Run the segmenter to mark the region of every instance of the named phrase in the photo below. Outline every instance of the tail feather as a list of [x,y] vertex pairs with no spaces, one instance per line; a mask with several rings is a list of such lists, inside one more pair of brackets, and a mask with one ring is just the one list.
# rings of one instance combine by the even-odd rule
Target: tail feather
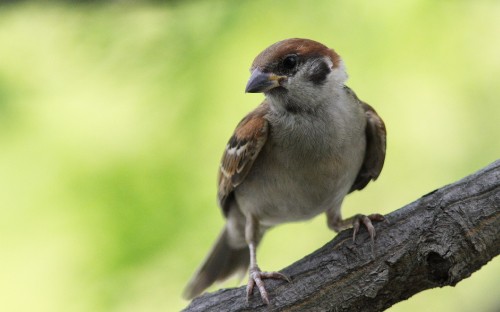
[[246,271],[249,265],[249,252],[248,248],[234,249],[228,243],[228,234],[225,227],[208,256],[188,284],[183,293],[183,297],[186,299],[191,299],[199,295],[207,288],[217,281],[223,281],[239,271]]

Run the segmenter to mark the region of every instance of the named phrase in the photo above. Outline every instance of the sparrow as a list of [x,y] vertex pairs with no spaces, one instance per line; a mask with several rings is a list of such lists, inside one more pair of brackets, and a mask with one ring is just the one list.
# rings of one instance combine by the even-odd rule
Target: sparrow
[[250,70],[251,74],[245,93],[264,93],[265,99],[261,104],[241,120],[227,144],[220,165],[218,179],[218,203],[226,219],[226,223],[208,256],[186,287],[183,297],[190,299],[198,295],[216,281],[221,281],[238,272],[249,270],[249,278],[247,286],[247,302],[256,285],[264,303],[269,304],[269,296],[264,284],[265,279],[280,279],[290,282],[290,278],[279,272],[263,272],[257,264],[256,249],[266,231],[279,224],[309,219],[325,212],[328,227],[336,232],[352,226],[354,241],[361,225],[367,228],[373,244],[375,230],[372,221],[381,221],[385,218],[379,214],[364,215],[359,214],[347,219],[342,218],[340,209],[345,196],[353,191],[362,189],[372,180],[376,180],[383,167],[386,150],[386,132],[384,123],[373,108],[359,99],[351,89],[345,85],[347,78],[344,62],[335,51],[318,42],[307,39],[292,38],[277,42],[260,53],[254,60]]

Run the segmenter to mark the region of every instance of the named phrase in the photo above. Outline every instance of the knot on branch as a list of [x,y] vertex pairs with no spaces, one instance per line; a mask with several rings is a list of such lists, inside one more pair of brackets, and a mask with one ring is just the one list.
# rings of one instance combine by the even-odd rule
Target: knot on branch
[[428,277],[429,281],[439,284],[441,286],[447,285],[449,278],[449,271],[451,267],[451,262],[448,260],[442,257],[439,253],[435,252],[429,252],[426,258],[427,265],[428,269]]

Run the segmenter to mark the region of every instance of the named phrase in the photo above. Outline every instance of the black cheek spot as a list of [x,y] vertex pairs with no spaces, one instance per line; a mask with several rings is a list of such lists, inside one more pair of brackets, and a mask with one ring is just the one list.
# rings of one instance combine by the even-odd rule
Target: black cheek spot
[[312,73],[309,78],[316,85],[320,85],[325,83],[326,81],[327,76],[331,71],[330,67],[324,62],[322,62],[315,66]]

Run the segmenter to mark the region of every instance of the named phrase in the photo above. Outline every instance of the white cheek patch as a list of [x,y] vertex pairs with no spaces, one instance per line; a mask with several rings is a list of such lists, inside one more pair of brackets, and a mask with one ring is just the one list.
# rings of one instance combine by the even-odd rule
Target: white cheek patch
[[328,64],[328,65],[332,70],[333,68],[333,63],[330,58],[326,57],[322,59]]
[[344,84],[347,81],[348,77],[346,70],[345,64],[344,64],[343,60],[339,60],[338,66],[335,68],[333,68],[333,64],[330,62],[332,70],[331,79],[340,84]]

